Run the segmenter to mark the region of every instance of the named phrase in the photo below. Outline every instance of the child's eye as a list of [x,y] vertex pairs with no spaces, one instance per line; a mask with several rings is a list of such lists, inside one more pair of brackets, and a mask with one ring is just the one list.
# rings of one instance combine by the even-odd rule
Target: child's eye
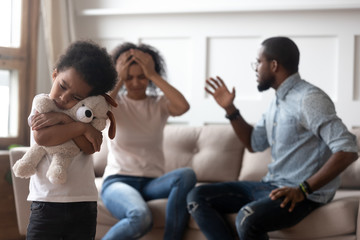
[[59,84],[60,88],[64,90],[66,90],[66,88],[61,84]]
[[73,95],[73,99],[77,101],[81,101],[83,99],[75,96],[74,97]]

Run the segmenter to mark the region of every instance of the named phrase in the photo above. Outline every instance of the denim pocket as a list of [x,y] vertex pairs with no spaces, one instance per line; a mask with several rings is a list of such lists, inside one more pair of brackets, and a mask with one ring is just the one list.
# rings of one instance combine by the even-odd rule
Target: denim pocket
[[40,202],[34,201],[33,203],[32,201],[31,207],[31,211],[33,212],[37,211],[41,211],[43,208],[44,210],[45,204],[44,202]]

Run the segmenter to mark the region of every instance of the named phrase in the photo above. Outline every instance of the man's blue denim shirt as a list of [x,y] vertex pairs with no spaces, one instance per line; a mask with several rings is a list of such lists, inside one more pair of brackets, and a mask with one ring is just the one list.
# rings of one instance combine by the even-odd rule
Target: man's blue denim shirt
[[[301,79],[299,74],[297,73],[291,76],[282,83],[276,92],[276,97],[272,102],[268,110],[254,128],[252,133],[251,144],[254,151],[262,151],[271,146],[272,161],[268,166],[268,172],[263,181],[269,182],[279,187],[284,186],[297,186],[302,182],[310,177],[320,169],[330,157],[334,153],[339,151],[352,152],[358,152],[356,137],[347,130],[347,128],[336,114],[335,107],[332,101],[327,94],[320,89]],[[334,196],[336,190],[340,184],[340,178],[337,177],[320,189],[309,195],[308,198],[313,201],[323,203],[329,202]]]

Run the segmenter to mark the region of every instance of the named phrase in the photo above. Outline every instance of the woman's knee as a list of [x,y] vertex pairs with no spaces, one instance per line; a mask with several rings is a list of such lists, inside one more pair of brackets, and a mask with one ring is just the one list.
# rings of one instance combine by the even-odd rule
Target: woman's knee
[[135,228],[140,230],[141,228],[141,232],[150,230],[152,228],[153,222],[152,216],[151,212],[149,208],[135,208],[127,211],[126,216],[128,218],[130,225],[135,226],[137,226]]

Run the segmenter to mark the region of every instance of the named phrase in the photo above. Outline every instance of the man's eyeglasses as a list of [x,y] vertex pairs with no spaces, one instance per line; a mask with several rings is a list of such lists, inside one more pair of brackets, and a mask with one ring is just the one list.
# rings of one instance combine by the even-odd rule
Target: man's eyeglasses
[[259,65],[259,62],[251,62],[251,66],[254,71],[256,71]]

